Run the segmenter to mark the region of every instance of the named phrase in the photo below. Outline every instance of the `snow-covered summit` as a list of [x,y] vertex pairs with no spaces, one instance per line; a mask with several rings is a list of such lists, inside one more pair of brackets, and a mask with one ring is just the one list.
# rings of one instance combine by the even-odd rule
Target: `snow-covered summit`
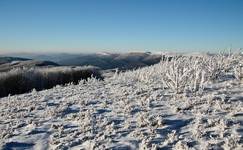
[[243,59],[236,56],[225,57],[221,56],[194,57],[182,57],[133,71],[129,71],[122,73],[115,73],[114,76],[107,78],[103,81],[97,80],[93,78],[86,81],[81,81],[79,85],[57,86],[49,90],[37,92],[33,90],[31,93],[7,97],[0,99],[0,141],[1,149],[119,149],[176,149],[180,150],[185,149],[242,149],[242,122],[243,106],[242,102],[243,96],[242,73],[240,67]]

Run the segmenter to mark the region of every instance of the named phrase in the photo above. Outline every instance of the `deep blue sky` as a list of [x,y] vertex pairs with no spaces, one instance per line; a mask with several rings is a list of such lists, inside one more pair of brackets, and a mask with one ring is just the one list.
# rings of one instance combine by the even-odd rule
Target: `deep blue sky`
[[64,51],[69,52],[105,51],[146,50],[152,51],[167,50],[181,50],[196,51],[222,49],[230,47],[239,48],[243,48],[243,0],[0,0],[0,52],[10,52],[15,51],[20,52],[24,51],[35,52],[47,51],[52,52]]

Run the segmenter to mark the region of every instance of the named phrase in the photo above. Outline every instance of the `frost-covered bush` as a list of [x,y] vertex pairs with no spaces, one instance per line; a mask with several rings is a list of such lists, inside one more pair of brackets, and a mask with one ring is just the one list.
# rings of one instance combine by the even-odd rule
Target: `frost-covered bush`
[[10,94],[19,94],[27,92],[32,90],[33,89],[39,90],[51,88],[55,86],[56,85],[63,85],[71,82],[75,84],[76,84],[82,79],[87,79],[92,77],[101,78],[101,76],[98,70],[98,68],[90,67],[54,67],[52,68],[31,68],[33,69],[20,68],[14,69],[8,72],[2,73],[0,75],[0,97],[6,96]]
[[[212,82],[221,78],[234,68],[235,66],[239,65],[239,62],[242,58],[242,56],[235,54],[218,54],[214,55],[182,56],[179,55],[169,59],[164,58],[160,63],[153,66],[143,68],[133,71],[128,71],[122,74],[116,73],[113,78],[116,80],[127,82],[140,82],[148,85],[155,82],[163,88],[167,88],[171,89],[175,93],[182,93],[186,91],[192,92],[203,91],[204,87],[208,82]],[[238,79],[242,75],[238,67],[235,72]]]
[[233,70],[234,68],[234,75],[236,79],[240,81],[241,80],[243,79],[243,58],[241,58],[239,62],[235,65],[234,66]]

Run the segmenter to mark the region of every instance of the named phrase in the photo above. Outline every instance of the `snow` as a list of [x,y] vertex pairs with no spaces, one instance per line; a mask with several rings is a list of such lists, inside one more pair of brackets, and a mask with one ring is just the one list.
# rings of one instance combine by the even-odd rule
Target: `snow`
[[[179,58],[170,62],[162,62],[156,65],[122,73],[116,73],[111,77],[106,78],[103,82],[92,78],[87,81],[82,81],[77,85],[57,86],[51,89],[38,92],[34,90],[30,93],[11,96],[0,99],[0,149],[118,149],[191,149],[243,149],[243,133],[243,85],[241,81],[241,73],[233,71],[242,63],[242,57],[234,56],[229,56],[225,57],[221,56],[203,56],[203,58],[196,58],[197,64],[194,58]],[[181,71],[179,71],[183,68],[187,77]],[[186,70],[191,68],[189,75]],[[200,74],[204,70],[204,75]],[[213,74],[217,74],[216,78]]]

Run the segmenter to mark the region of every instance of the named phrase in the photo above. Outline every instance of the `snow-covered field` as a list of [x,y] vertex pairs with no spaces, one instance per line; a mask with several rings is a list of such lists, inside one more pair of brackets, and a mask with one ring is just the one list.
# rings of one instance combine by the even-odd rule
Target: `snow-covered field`
[[132,71],[128,71],[123,73],[116,73],[111,77],[107,78],[103,81],[92,79],[86,82],[82,81],[77,85],[69,85],[64,87],[58,86],[52,89],[20,95],[11,96],[0,99],[0,149],[95,149],[99,150],[106,149],[176,149],[180,150],[187,149],[243,149],[243,109],[242,56],[236,55],[226,56],[222,55],[211,56],[193,57],[188,56],[184,57],[177,57],[171,61],[165,61],[155,65]]

